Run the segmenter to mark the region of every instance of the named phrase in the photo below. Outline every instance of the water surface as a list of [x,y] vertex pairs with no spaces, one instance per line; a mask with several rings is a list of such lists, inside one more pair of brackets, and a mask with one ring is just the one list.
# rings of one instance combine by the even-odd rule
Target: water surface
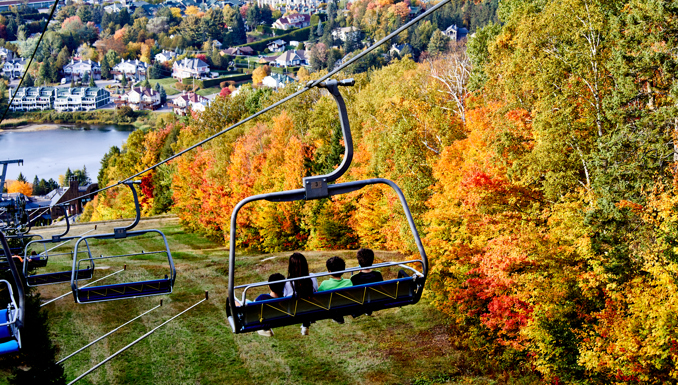
[[24,159],[23,166],[12,164],[7,167],[7,179],[16,179],[21,171],[28,181],[32,182],[35,175],[48,181],[51,177],[57,182],[59,175],[64,175],[68,167],[72,170],[86,168],[90,178],[95,182],[100,168],[103,155],[113,146],[121,147],[133,129],[133,126],[111,125],[92,125],[77,127],[62,127],[58,129],[31,132],[27,131],[7,131],[0,134],[0,160],[13,159]]

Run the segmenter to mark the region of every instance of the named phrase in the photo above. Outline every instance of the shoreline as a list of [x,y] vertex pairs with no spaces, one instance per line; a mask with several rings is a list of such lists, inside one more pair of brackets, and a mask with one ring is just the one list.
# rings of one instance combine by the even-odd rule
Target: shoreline
[[33,132],[50,130],[54,130],[58,129],[62,127],[74,127],[74,124],[67,124],[45,123],[30,123],[19,126],[4,128],[0,128],[0,134],[4,133],[13,132]]

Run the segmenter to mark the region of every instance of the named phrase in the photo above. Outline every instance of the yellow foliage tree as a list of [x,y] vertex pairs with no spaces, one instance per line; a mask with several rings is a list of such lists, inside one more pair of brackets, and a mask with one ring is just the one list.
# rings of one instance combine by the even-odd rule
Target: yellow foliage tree
[[171,7],[170,10],[172,14],[172,16],[178,19],[182,18],[182,13],[180,8]]
[[299,81],[306,81],[309,77],[310,75],[308,71],[305,67],[302,66],[298,71],[297,73],[297,77]]
[[188,15],[197,15],[200,11],[200,9],[196,6],[188,6],[185,11],[185,14]]
[[8,193],[20,193],[26,196],[31,196],[32,194],[32,186],[31,184],[27,182],[16,181],[12,181],[8,183]]
[[271,71],[269,66],[268,65],[264,65],[264,66],[259,67],[254,70],[252,76],[253,80],[253,84],[261,84],[263,80],[266,76],[270,75]]
[[148,64],[152,63],[151,62],[151,48],[150,46],[146,44],[142,44],[141,47],[141,55],[140,60]]

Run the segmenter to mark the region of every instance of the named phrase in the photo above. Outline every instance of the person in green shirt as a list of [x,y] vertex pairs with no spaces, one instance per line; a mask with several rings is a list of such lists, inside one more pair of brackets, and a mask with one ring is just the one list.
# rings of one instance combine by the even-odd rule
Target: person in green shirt
[[[336,289],[340,288],[353,286],[351,280],[342,278],[343,273],[331,275],[329,279],[321,283],[317,291],[323,291]],[[326,262],[326,266],[329,273],[333,272],[345,270],[345,262],[341,257],[336,256],[329,258]]]
[[[321,283],[317,290],[322,291],[331,290],[340,288],[353,286],[351,280],[342,278],[343,273],[331,275],[329,279]],[[345,261],[341,258],[337,256],[329,258],[325,263],[329,273],[345,270]],[[344,324],[344,319],[342,315],[337,315],[332,317],[333,321],[339,324]]]

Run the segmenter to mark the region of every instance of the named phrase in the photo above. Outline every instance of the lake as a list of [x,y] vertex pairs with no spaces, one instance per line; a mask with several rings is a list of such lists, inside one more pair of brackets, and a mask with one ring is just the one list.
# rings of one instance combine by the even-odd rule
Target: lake
[[63,175],[70,166],[71,171],[86,166],[89,177],[95,182],[101,165],[100,162],[104,154],[114,145],[122,148],[122,144],[133,130],[134,126],[110,125],[92,125],[81,127],[61,127],[57,129],[38,131],[7,131],[0,133],[0,160],[15,159],[24,159],[23,166],[12,164],[7,167],[7,179],[16,179],[21,171],[30,183],[36,175],[47,180],[51,178],[58,182],[59,175]]

